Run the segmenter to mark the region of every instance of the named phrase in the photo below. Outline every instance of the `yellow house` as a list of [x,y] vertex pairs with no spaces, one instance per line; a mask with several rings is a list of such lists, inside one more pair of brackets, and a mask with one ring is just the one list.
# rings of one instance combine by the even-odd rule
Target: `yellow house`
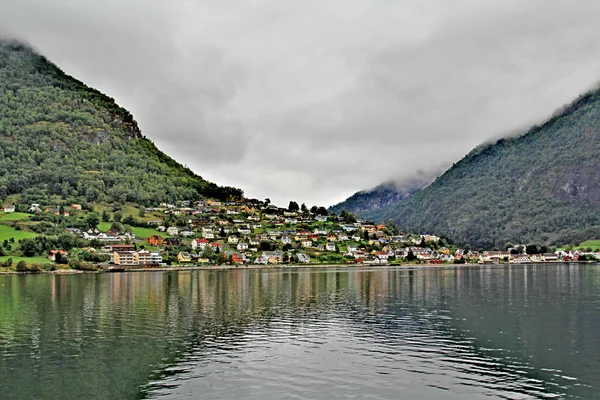
[[189,253],[185,252],[180,252],[177,257],[179,263],[185,263],[192,262],[191,256]]

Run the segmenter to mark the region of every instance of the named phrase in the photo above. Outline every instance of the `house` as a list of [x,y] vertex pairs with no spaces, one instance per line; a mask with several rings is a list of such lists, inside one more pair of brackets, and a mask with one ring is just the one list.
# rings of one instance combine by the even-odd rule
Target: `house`
[[208,245],[209,241],[206,239],[194,239],[193,241],[192,239],[191,245],[192,249],[196,250],[197,249],[204,250],[207,245]]
[[164,246],[166,242],[165,241],[163,237],[159,235],[153,235],[146,239],[146,241],[147,243],[153,246]]
[[179,246],[182,244],[182,240],[179,238],[166,238],[165,241],[166,241],[166,245],[173,246]]
[[157,252],[152,252],[151,255],[151,265],[158,265],[162,263],[162,256]]
[[238,232],[241,234],[245,235],[249,235],[251,232],[252,231],[248,228],[238,228]]
[[260,242],[257,238],[250,238],[249,240],[249,244],[252,246],[257,246],[261,243]]
[[557,254],[553,253],[547,253],[542,255],[543,261],[548,262],[554,261],[558,261],[558,257]]
[[367,231],[370,234],[374,233],[376,230],[376,228],[372,225],[364,225],[361,227],[363,232]]
[[335,234],[331,233],[330,232],[327,236],[327,240],[330,241],[337,241],[337,236]]
[[407,242],[408,240],[406,236],[402,235],[394,235],[396,236],[392,236],[391,240],[395,243],[400,243]]
[[281,238],[281,243],[284,244],[289,244],[291,243],[291,239],[290,236],[286,235],[283,235]]
[[328,218],[327,216],[317,216],[313,219],[315,219],[315,221],[324,222],[326,222]]
[[56,261],[56,255],[59,254],[62,256],[66,256],[67,254],[67,252],[63,250],[50,250],[48,255],[48,259],[52,261]]
[[137,265],[136,261],[135,252],[133,251],[115,251],[113,254],[113,263],[117,265]]
[[348,245],[347,248],[347,252],[346,254],[350,255],[354,255],[354,251],[355,252],[358,250],[356,246],[354,245]]
[[10,213],[15,212],[15,206],[13,205],[7,205],[9,206],[4,206],[4,212],[6,213]]
[[215,250],[219,249],[219,251],[222,250],[223,246],[223,245],[217,242],[213,242],[208,245],[214,250]]
[[124,252],[131,251],[135,250],[133,245],[123,244],[110,244],[103,247],[103,251],[110,252]]
[[374,256],[378,258],[379,259],[379,263],[387,263],[389,255],[389,253],[387,252],[374,252]]
[[168,235],[173,236],[177,236],[179,233],[179,231],[177,227],[168,227],[166,231]]
[[348,235],[341,233],[338,237],[338,241],[344,242],[342,241],[348,241],[349,239]]
[[326,245],[325,249],[328,251],[334,251],[336,250],[336,246],[335,243],[331,242],[328,242]]
[[308,248],[312,247],[312,242],[313,244],[312,240],[311,240],[306,239],[302,241],[301,244],[303,247]]
[[239,238],[237,236],[233,236],[233,235],[228,237],[228,243],[231,244],[237,244],[239,242]]
[[325,235],[327,234],[327,230],[323,228],[315,228],[313,232],[316,235]]
[[506,251],[484,251],[480,257],[480,258],[484,263],[489,262],[494,263],[498,263],[501,261],[505,260],[509,260],[511,256],[510,252]]
[[266,251],[262,253],[261,257],[262,261],[267,260],[269,264],[277,264],[282,262],[283,258],[283,253],[279,251],[274,251],[268,252]]
[[30,208],[29,207],[28,212],[34,213],[41,212],[41,209],[39,204],[32,204]]
[[148,265],[152,264],[152,253],[146,250],[141,250],[134,253],[134,257],[135,261],[138,265]]
[[82,206],[79,204],[72,204],[71,207],[73,210],[77,210],[78,211],[82,210]]
[[242,242],[238,242],[237,245],[237,250],[241,251],[244,250],[248,249],[248,243]]
[[187,263],[192,262],[192,259],[190,253],[186,252],[180,252],[177,257],[179,263]]
[[185,229],[181,231],[180,234],[185,237],[190,237],[195,235],[195,232],[193,230],[189,229]]
[[310,263],[311,259],[309,258],[311,257],[306,254],[302,253],[297,253],[296,257],[297,257],[299,263]]

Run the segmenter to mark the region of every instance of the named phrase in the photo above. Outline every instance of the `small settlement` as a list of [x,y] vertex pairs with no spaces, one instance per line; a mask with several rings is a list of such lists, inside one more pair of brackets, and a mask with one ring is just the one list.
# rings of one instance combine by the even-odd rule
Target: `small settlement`
[[[194,202],[186,201],[176,204],[163,203],[143,210],[144,215],[150,215],[152,219],[139,220],[130,216],[106,230],[66,227],[67,231],[85,243],[85,254],[95,253],[95,260],[121,267],[155,267],[171,265],[254,264],[353,264],[376,265],[396,264],[407,261],[430,264],[453,263],[520,263],[566,261],[575,261],[585,254],[588,260],[599,255],[576,251],[551,253],[546,250],[527,255],[526,246],[515,246],[505,251],[474,251],[453,247],[444,239],[434,235],[399,232],[395,226],[371,223],[357,219],[354,215],[343,211],[340,215],[328,215],[324,207],[299,207],[293,202],[286,208],[279,208],[266,201],[243,199],[238,201],[224,202],[209,200]],[[42,209],[34,203],[28,211],[32,213],[65,213],[69,211],[51,208]],[[61,249],[53,249],[47,255],[52,262],[71,256]],[[70,209],[71,214],[81,211],[80,205],[73,205]],[[134,233],[141,230],[145,233],[139,236]]]

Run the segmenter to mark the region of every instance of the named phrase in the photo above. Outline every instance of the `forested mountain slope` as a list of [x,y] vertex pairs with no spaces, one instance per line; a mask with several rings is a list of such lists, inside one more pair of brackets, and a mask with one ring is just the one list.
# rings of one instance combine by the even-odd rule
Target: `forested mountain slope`
[[357,192],[344,201],[337,204],[329,208],[329,212],[338,214],[344,209],[355,214],[369,211],[384,207],[395,202],[408,198],[431,182],[433,180],[421,179],[414,179],[403,183],[399,183],[391,181],[383,183],[372,189]]
[[600,237],[600,91],[596,90],[582,96],[561,112],[542,125],[533,127],[523,136],[500,140],[493,144],[479,146],[426,188],[405,200],[362,215],[385,222],[390,217],[402,228],[416,232],[441,234],[482,247],[502,247],[506,242],[519,243],[560,244]]
[[193,200],[202,195],[220,198],[242,195],[239,189],[218,186],[203,179],[158,150],[151,141],[143,137],[131,114],[119,106],[110,98],[63,73],[60,69],[26,46],[13,42],[0,40],[0,200],[11,194],[19,194],[21,202],[33,201],[38,202],[51,195],[59,195],[65,198],[81,198],[87,201],[109,201],[130,202],[146,205],[162,201]]

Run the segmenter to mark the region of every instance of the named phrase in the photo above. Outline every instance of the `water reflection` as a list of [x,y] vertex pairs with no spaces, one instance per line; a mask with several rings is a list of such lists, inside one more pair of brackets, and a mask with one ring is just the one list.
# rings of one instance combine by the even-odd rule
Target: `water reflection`
[[594,266],[560,265],[416,269],[357,269],[164,272],[65,276],[0,277],[0,399],[61,398],[183,398],[203,396],[207,398],[398,398],[480,398],[484,396],[512,398],[568,397],[589,399],[599,396],[600,350],[598,310],[600,306],[600,270]]

